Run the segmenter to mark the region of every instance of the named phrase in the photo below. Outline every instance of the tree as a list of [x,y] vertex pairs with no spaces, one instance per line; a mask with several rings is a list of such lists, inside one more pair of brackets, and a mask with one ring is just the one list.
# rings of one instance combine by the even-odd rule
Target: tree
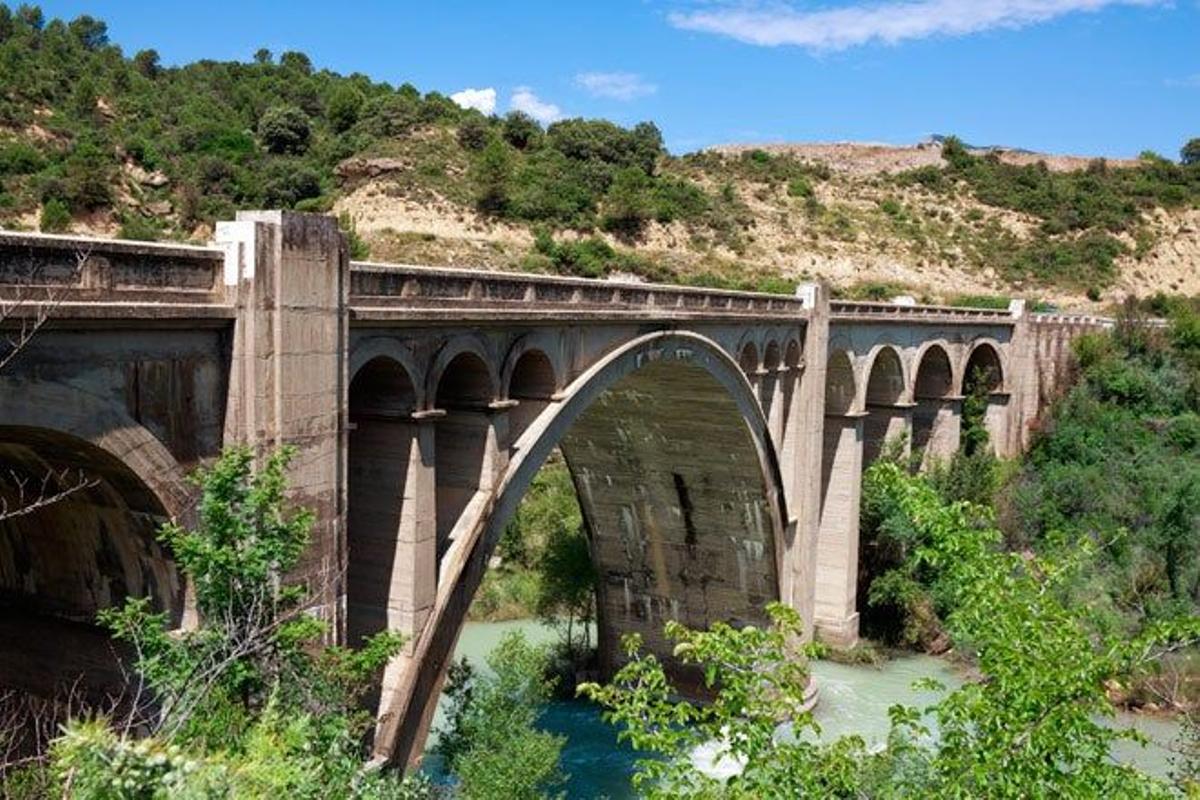
[[161,71],[160,57],[157,51],[153,49],[144,49],[136,53],[133,59],[134,68],[146,78],[152,79],[158,76]]
[[480,115],[472,114],[467,116],[459,123],[457,133],[457,141],[463,149],[470,151],[479,151],[485,147],[491,137],[491,131],[487,120]]
[[311,135],[311,129],[308,116],[296,106],[274,106],[265,111],[259,121],[258,132],[263,144],[269,152],[279,154],[301,154],[307,149]]
[[[536,612],[542,619],[552,624],[564,626],[565,645],[572,658],[590,649],[589,623],[595,618],[595,598],[597,575],[591,555],[588,537],[577,515],[574,520],[560,518],[557,527],[548,537],[537,566],[540,577]],[[582,636],[582,642],[577,645],[575,636],[577,623]]]
[[[584,684],[579,691],[609,707],[608,718],[624,725],[623,738],[657,757],[640,762],[635,785],[651,798],[858,797],[1169,797],[1168,785],[1110,760],[1112,742],[1138,735],[1108,727],[1101,720],[1114,714],[1107,687],[1153,667],[1164,654],[1200,642],[1200,617],[1180,617],[1132,637],[1102,635],[1087,624],[1089,610],[1063,602],[1062,586],[1095,552],[1088,539],[1075,544],[1074,561],[1057,561],[1001,551],[999,532],[983,523],[990,513],[967,503],[946,503],[928,482],[892,462],[878,461],[866,473],[889,525],[909,529],[910,554],[888,580],[913,587],[908,594],[930,593],[947,612],[946,623],[960,649],[975,658],[981,680],[969,682],[926,709],[892,707],[892,729],[884,749],[869,752],[858,736],[821,744],[800,735],[813,724],[803,705],[807,674],[792,652],[800,621],[791,609],[771,606],[772,627],[735,629],[720,623],[700,632],[669,622],[666,633],[677,642],[675,656],[699,668],[716,697],[710,704],[675,703],[674,691],[657,659],[641,654],[635,636],[625,643],[630,660],[609,685]],[[694,758],[697,743],[722,742],[722,755],[740,768],[728,781],[715,776]],[[938,739],[930,740],[931,723],[936,723]]]
[[84,49],[92,51],[99,49],[108,43],[107,24],[89,15],[82,15],[71,21],[67,27]]
[[458,794],[466,800],[529,800],[553,796],[563,779],[558,764],[564,738],[538,730],[536,724],[542,706],[549,698],[553,683],[543,678],[549,658],[545,649],[530,646],[518,630],[508,633],[487,658],[490,674],[478,673],[465,661],[452,666],[445,692],[450,700],[447,727],[439,732],[437,752],[443,756],[450,772],[458,779]]
[[539,123],[526,113],[519,111],[511,111],[504,118],[502,129],[502,136],[510,145],[519,150],[527,150],[534,146],[540,139],[543,133],[542,129]]
[[327,108],[327,116],[336,131],[343,132],[351,128],[358,120],[363,106],[364,100],[362,93],[352,86],[341,85],[331,94]]
[[1193,138],[1186,143],[1181,149],[1181,162],[1185,165],[1193,165],[1200,164],[1200,138]]
[[192,630],[170,631],[165,613],[154,612],[145,598],[129,599],[123,607],[104,610],[99,619],[135,651],[135,669],[149,690],[135,720],[152,734],[139,740],[127,728],[101,720],[71,723],[54,748],[54,766],[68,797],[86,800],[115,797],[205,797],[406,798],[424,795],[420,786],[366,767],[360,747],[371,721],[359,703],[384,664],[402,645],[400,638],[387,632],[371,637],[360,650],[320,646],[328,627],[303,609],[312,601],[305,586],[284,583],[308,543],[313,514],[287,504],[285,472],[292,453],[287,448],[268,455],[259,469],[249,449],[233,449],[195,477],[201,493],[195,530],[168,523],[160,532],[193,590],[201,624]]
[[601,222],[604,229],[628,237],[640,235],[648,222],[653,218],[655,209],[651,192],[653,187],[650,177],[638,167],[626,167],[616,173],[603,201]]
[[280,66],[288,70],[299,72],[306,75],[311,74],[312,70],[312,63],[308,56],[302,52],[296,51],[285,51],[280,57]]
[[51,198],[44,203],[40,214],[39,227],[42,232],[51,233],[61,232],[68,229],[72,220],[70,210],[64,202],[56,198]]
[[254,52],[253,59],[256,64],[265,65],[273,63],[273,55],[272,51],[266,48],[259,48]]
[[482,211],[493,214],[502,214],[507,209],[509,202],[511,171],[511,161],[507,147],[502,141],[493,138],[472,162],[470,172],[471,182],[473,186],[476,206]]

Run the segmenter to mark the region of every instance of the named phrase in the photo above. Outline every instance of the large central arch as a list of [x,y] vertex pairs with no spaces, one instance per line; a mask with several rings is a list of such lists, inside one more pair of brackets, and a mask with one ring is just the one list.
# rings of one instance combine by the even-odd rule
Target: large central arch
[[554,448],[561,446],[576,483],[600,577],[599,618],[602,653],[610,667],[615,665],[618,634],[634,630],[669,667],[678,666],[661,631],[668,618],[699,627],[721,619],[735,624],[764,623],[763,605],[780,597],[780,573],[787,519],[779,467],[761,408],[739,365],[716,342],[695,333],[671,331],[647,334],[611,352],[577,378],[535,419],[526,423],[504,472],[472,525],[456,524],[457,533],[440,566],[436,601],[410,652],[399,657],[387,670],[376,747],[379,756],[404,764],[419,756],[445,672],[467,612],[500,536],[535,475]]

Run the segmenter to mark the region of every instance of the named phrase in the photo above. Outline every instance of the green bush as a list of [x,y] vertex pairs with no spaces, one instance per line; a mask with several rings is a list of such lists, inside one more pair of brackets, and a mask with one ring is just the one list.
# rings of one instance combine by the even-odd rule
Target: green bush
[[64,201],[52,198],[43,204],[40,216],[39,227],[42,232],[51,233],[62,232],[68,229],[72,221],[70,210]]
[[259,121],[257,130],[265,148],[271,153],[282,154],[301,154],[307,149],[311,136],[311,130],[309,118],[302,110],[294,106],[274,106],[265,111]]
[[462,148],[468,151],[478,151],[483,149],[487,144],[491,135],[490,125],[482,115],[472,115],[463,119],[459,124],[457,132],[457,141]]
[[445,691],[450,701],[447,726],[439,732],[436,748],[457,780],[456,795],[468,800],[529,800],[555,795],[563,780],[558,761],[565,739],[540,730],[535,726],[543,704],[550,698],[553,684],[543,678],[550,660],[547,650],[529,645],[518,630],[507,634],[487,658],[490,674],[479,673],[464,661],[452,666]]
[[162,232],[160,226],[153,221],[137,214],[129,214],[124,217],[118,232],[118,238],[131,240],[154,241],[160,238]]

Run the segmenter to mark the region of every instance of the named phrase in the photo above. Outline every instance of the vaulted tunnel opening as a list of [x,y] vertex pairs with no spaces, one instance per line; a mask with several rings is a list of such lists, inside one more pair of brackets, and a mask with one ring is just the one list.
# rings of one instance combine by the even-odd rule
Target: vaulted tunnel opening
[[149,597],[155,610],[167,612],[170,623],[180,624],[184,604],[182,584],[169,552],[155,535],[168,516],[160,500],[130,468],[101,448],[71,435],[40,428],[0,426],[0,642],[22,642],[21,647],[0,646],[0,693],[109,708],[128,694],[123,670],[128,654],[95,621],[100,610],[122,605],[128,597]]

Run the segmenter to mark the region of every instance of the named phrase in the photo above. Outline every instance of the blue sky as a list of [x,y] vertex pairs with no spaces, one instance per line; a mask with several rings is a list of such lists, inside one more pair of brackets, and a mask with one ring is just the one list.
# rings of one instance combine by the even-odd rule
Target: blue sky
[[128,52],[154,46],[167,64],[204,58],[248,60],[257,48],[304,50],[318,66],[451,94],[475,88],[461,99],[487,108],[493,92],[497,114],[518,106],[542,116],[602,116],[624,123],[654,119],[676,153],[728,141],[915,141],[931,133],[956,133],[969,142],[1087,155],[1132,156],[1147,148],[1175,157],[1183,140],[1200,135],[1200,0],[791,0],[786,2],[654,0],[503,2],[370,2],[211,0],[203,2],[64,1],[40,3],[48,16],[72,17],[86,12],[108,21],[111,38]]

